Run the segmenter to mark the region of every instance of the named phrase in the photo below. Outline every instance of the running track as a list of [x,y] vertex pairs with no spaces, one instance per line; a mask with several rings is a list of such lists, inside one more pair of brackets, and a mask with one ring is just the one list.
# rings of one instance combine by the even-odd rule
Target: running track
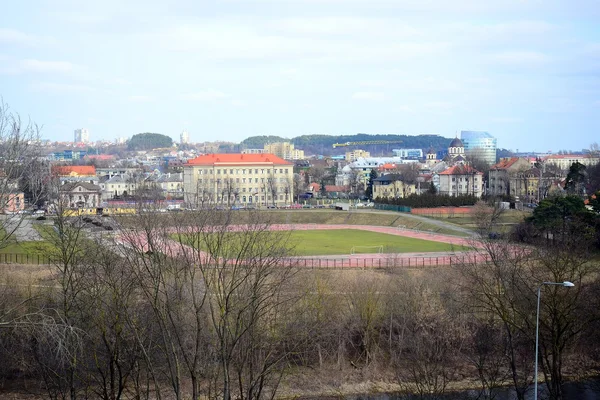
[[[378,254],[340,255],[292,257],[285,260],[290,265],[309,268],[416,268],[446,266],[464,262],[483,262],[488,259],[487,255],[477,250],[480,245],[476,240],[435,233],[410,230],[393,227],[358,225],[291,224],[276,224],[270,226],[270,230],[279,231],[302,230],[326,230],[355,229],[446,243],[463,246],[472,247],[473,251],[463,252],[455,252]],[[166,253],[176,256],[184,251],[184,246],[170,239],[161,239],[162,245]],[[127,246],[143,246],[146,241],[142,235],[133,235],[121,236],[121,243]],[[244,225],[233,225],[227,230],[234,231],[242,231],[248,227]]]

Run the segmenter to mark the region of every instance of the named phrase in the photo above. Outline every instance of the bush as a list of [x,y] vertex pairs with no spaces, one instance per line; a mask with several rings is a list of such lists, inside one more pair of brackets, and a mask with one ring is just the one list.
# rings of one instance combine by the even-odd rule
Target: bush
[[412,194],[403,198],[377,198],[374,202],[381,204],[387,204],[405,206],[413,208],[447,207],[450,206],[458,207],[463,206],[472,206],[479,200],[476,196],[470,195],[453,196],[445,195],[440,195],[429,193],[424,193],[420,195]]

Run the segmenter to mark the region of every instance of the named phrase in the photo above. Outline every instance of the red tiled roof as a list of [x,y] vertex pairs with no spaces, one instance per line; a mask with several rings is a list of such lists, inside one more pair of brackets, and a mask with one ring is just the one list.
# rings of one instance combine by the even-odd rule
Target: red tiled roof
[[440,175],[455,175],[476,174],[480,174],[482,173],[478,171],[470,166],[466,165],[457,165],[447,169],[440,173]]
[[242,165],[253,164],[276,165],[293,165],[293,163],[284,160],[272,154],[244,154],[236,153],[234,154],[212,154],[202,155],[188,161],[185,165],[189,166],[200,165],[235,165],[237,164]]
[[52,169],[52,173],[61,176],[96,176],[96,170],[95,166],[53,166]]
[[381,170],[385,170],[396,169],[397,167],[397,165],[393,163],[385,163],[378,168]]
[[502,160],[496,164],[491,167],[491,169],[506,169],[515,164],[519,159],[519,157],[510,157],[512,158]]

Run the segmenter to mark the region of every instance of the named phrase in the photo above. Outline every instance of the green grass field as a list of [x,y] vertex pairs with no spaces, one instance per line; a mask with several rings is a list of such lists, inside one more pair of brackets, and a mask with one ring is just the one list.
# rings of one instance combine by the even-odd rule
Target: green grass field
[[[297,231],[291,232],[290,242],[294,247],[294,252],[298,255],[304,256],[313,255],[333,255],[350,254],[352,246],[383,246],[383,253],[429,252],[460,251],[468,250],[468,248],[437,242],[367,231],[351,229],[336,229],[334,230],[325,230]],[[378,249],[370,249],[370,252],[376,253]],[[361,249],[363,253],[369,251],[369,249]]]

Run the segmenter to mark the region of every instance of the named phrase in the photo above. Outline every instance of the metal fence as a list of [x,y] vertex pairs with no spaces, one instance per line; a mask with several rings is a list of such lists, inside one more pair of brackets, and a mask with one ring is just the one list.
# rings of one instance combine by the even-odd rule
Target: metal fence
[[394,211],[398,212],[411,213],[411,207],[405,206],[396,205],[384,204],[375,203],[374,206],[375,209],[389,211]]
[[50,258],[42,254],[36,254],[14,253],[0,253],[0,264],[20,264],[39,265],[50,264]]
[[479,253],[466,253],[466,254],[442,256],[415,256],[407,257],[395,254],[387,254],[380,257],[373,257],[351,256],[343,258],[332,258],[328,257],[316,258],[307,257],[290,259],[289,263],[296,267],[317,269],[356,268],[421,268],[449,266],[475,262],[479,263],[487,260],[488,258],[485,254]]

